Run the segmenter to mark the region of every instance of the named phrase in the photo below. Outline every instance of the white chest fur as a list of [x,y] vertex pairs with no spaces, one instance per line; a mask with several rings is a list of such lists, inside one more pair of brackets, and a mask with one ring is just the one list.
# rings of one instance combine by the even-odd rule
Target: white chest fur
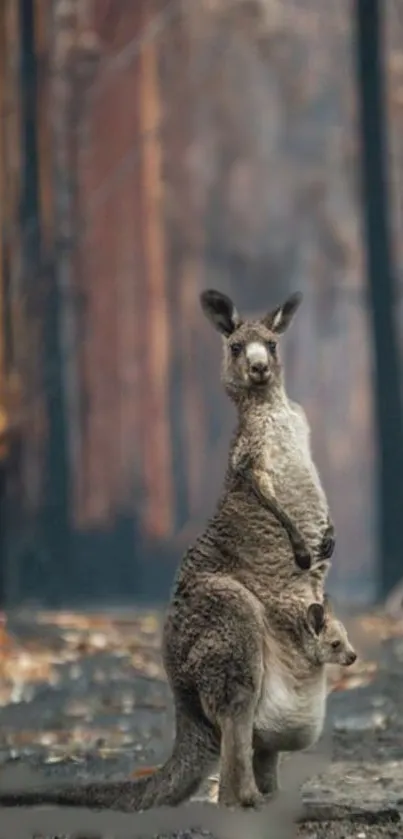
[[306,517],[310,507],[316,522],[322,518],[326,521],[327,513],[327,503],[318,472],[312,458],[309,426],[302,408],[297,404],[286,402],[279,405],[267,416],[265,435],[266,442],[264,456],[266,469],[270,477],[276,497],[287,509],[297,513],[301,506]]
[[314,743],[319,737],[323,728],[326,708],[326,678],[324,669],[312,679],[302,680],[295,688],[280,667],[276,667],[272,661],[272,666],[264,674],[260,698],[257,706],[254,726],[256,731],[264,741],[278,751],[292,751],[306,748]]
[[[302,408],[296,404],[282,403],[266,417],[266,448],[267,464],[270,471],[276,471],[276,464],[278,469],[284,469],[289,463],[292,468],[311,469],[315,470],[312,460],[310,442],[310,430]],[[278,465],[277,457],[281,457]]]

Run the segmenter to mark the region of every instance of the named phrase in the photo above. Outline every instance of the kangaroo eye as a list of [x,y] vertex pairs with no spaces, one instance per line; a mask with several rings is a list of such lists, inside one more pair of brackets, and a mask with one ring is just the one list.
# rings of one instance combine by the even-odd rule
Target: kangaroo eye
[[242,345],[238,343],[233,343],[235,344],[231,344],[231,353],[234,358],[238,357],[240,354],[242,350]]
[[331,645],[334,650],[336,650],[340,648],[341,646],[341,642],[338,640],[334,641],[333,641]]
[[272,355],[275,355],[277,347],[276,341],[270,340],[266,343],[267,348]]

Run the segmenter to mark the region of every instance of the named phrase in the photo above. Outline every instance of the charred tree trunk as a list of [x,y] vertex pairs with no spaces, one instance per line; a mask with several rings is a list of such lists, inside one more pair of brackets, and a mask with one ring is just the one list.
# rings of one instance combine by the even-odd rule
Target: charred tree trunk
[[66,581],[73,576],[71,566],[71,534],[70,511],[71,487],[68,426],[73,427],[75,416],[71,408],[69,396],[74,400],[76,387],[71,374],[74,363],[74,341],[71,329],[71,262],[72,240],[70,167],[66,144],[70,135],[70,126],[68,121],[70,86],[68,69],[71,46],[68,30],[68,16],[63,20],[65,10],[61,1],[56,0],[52,5],[51,48],[51,102],[54,204],[54,234],[53,257],[48,264],[45,336],[44,343],[46,383],[45,396],[47,408],[48,427],[46,461],[47,484],[45,492],[44,524],[48,561],[58,565],[58,572],[51,575],[52,581],[61,580],[59,591],[56,586],[47,596],[57,603],[65,594]]
[[403,419],[401,393],[401,375],[395,318],[396,288],[389,230],[386,160],[386,115],[384,105],[383,26],[382,3],[377,0],[357,0],[355,7],[357,48],[357,67],[360,101],[363,207],[367,257],[368,287],[374,351],[375,371],[374,393],[378,443],[378,486],[380,539],[379,544],[379,594],[384,595],[401,578],[401,529],[403,486]]

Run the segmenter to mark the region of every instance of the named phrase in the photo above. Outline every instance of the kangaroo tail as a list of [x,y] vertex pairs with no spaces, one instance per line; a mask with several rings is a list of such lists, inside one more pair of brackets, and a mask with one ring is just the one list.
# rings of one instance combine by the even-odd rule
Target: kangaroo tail
[[175,806],[183,802],[196,792],[217,757],[217,747],[213,740],[210,730],[195,723],[184,725],[181,719],[172,755],[161,768],[151,775],[135,781],[103,781],[80,785],[58,786],[20,791],[0,791],[0,807],[51,805],[116,810],[130,812],[149,809],[154,806]]
[[127,811],[134,811],[140,809],[142,796],[147,786],[153,776],[135,781],[94,782],[89,784],[57,786],[17,791],[0,792],[0,807],[21,807],[45,805],[52,805],[74,807],[84,807],[92,809],[107,809]]

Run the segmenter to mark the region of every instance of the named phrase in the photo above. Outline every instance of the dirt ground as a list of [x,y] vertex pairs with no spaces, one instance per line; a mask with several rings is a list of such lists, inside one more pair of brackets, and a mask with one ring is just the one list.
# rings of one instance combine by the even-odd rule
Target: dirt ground
[[369,826],[354,826],[346,822],[338,824],[333,822],[325,822],[320,826],[309,824],[298,832],[298,836],[308,839],[381,839],[381,837],[388,837],[388,839],[401,839],[402,835],[402,827],[390,825],[367,827]]
[[[83,614],[63,613],[14,616],[0,631],[0,784],[10,783],[10,772],[36,771],[50,780],[126,777],[162,763],[171,748],[173,724],[172,708],[159,654],[161,615],[155,611],[135,614]],[[359,651],[359,661],[352,669],[332,673],[333,692],[329,698],[327,731],[318,749],[318,764],[304,757],[309,778],[302,788],[308,821],[292,829],[293,836],[308,839],[377,839],[403,836],[403,620],[393,620],[382,615],[367,615],[349,619],[350,634]],[[195,839],[229,836],[227,828],[209,834],[210,824],[190,830],[185,812],[183,826],[169,833],[150,827],[140,833],[133,815],[133,837],[161,836]],[[32,824],[37,836],[66,836],[66,832],[54,811],[51,830],[41,834]],[[265,839],[281,835],[268,821],[263,830],[251,830],[251,835]],[[6,825],[10,814],[0,813],[0,835],[12,839]],[[213,780],[199,795],[199,800],[214,794]],[[287,779],[287,766],[296,765],[294,757],[284,764],[284,783]]]

